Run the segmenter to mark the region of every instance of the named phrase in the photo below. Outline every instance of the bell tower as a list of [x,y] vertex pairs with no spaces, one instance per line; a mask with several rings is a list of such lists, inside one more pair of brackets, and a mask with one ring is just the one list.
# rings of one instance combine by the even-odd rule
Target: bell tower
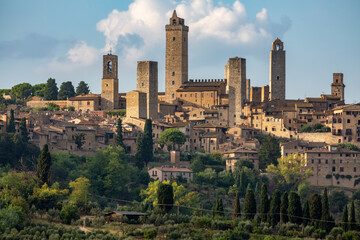
[[165,101],[169,103],[174,103],[176,99],[176,90],[179,89],[182,84],[188,80],[188,35],[189,27],[185,25],[184,19],[178,17],[175,9],[172,16],[170,19],[170,23],[165,26],[166,34],[166,51],[165,74]]
[[269,96],[270,100],[285,100],[285,96],[286,90],[285,85],[286,81],[285,62],[285,54],[283,42],[278,38],[272,43],[272,49],[270,52],[270,65],[269,78],[270,82],[269,87]]
[[101,89],[101,109],[104,110],[112,110],[117,108],[118,102],[119,81],[118,78],[118,58],[116,55],[112,55],[111,52],[108,54],[103,56],[103,75]]
[[331,85],[331,93],[332,95],[340,97],[340,101],[344,101],[344,93],[345,86],[343,82],[343,73],[333,73],[333,83]]

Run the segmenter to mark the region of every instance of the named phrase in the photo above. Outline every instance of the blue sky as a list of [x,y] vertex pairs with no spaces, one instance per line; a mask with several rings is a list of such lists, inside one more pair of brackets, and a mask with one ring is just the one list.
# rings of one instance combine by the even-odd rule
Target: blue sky
[[56,78],[58,86],[64,81],[72,81],[74,85],[83,80],[89,83],[92,92],[100,93],[102,68],[101,57],[111,47],[119,57],[119,70],[120,92],[127,92],[136,88],[136,61],[143,60],[159,61],[159,91],[164,91],[165,32],[163,28],[175,7],[179,16],[185,18],[185,23],[190,26],[189,39],[189,78],[224,78],[224,65],[228,58],[237,56],[247,58],[247,77],[251,79],[253,87],[269,84],[269,52],[272,41],[278,37],[284,42],[286,52],[287,98],[292,99],[318,96],[323,93],[329,93],[333,72],[343,72],[346,88],[345,93],[346,103],[360,102],[360,0],[304,0],[300,1],[272,0],[213,1],[209,0],[180,1],[170,0],[123,0],[119,1],[83,0],[50,1],[46,0],[0,0],[0,88],[9,88],[17,83],[27,82],[34,84],[45,82],[50,77]]

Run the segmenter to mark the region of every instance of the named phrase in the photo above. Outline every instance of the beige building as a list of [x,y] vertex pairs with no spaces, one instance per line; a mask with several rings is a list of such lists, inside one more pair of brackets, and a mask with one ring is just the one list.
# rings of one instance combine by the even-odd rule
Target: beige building
[[147,171],[152,179],[159,180],[160,182],[164,181],[173,180],[181,176],[183,178],[187,180],[187,182],[191,182],[193,179],[193,171],[190,170],[186,168],[172,167],[155,167]]

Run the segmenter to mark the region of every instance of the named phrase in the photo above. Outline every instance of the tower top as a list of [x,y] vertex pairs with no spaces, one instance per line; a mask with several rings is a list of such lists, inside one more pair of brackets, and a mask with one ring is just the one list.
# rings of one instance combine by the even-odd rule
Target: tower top
[[177,15],[176,10],[174,10],[171,18],[170,19],[170,24],[168,25],[183,25],[184,27],[185,23],[185,22],[183,18],[179,18]]
[[277,51],[281,50],[282,51],[284,50],[284,46],[282,41],[278,38],[272,43],[272,49],[273,51]]
[[172,18],[177,18],[177,14],[175,8],[173,12]]

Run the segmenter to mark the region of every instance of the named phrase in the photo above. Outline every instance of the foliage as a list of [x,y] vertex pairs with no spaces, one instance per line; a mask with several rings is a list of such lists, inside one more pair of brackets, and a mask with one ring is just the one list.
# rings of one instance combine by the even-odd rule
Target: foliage
[[47,102],[47,105],[46,109],[52,112],[59,111],[60,109],[59,105],[55,104],[56,103],[49,102],[48,104]]
[[302,214],[302,210],[301,203],[299,195],[295,192],[291,191],[289,195],[289,200],[288,213],[289,221],[293,223],[301,225],[300,224],[302,223],[302,218],[301,220]]
[[306,162],[305,158],[296,154],[292,154],[285,157],[278,158],[278,164],[276,167],[273,163],[267,167],[266,171],[273,174],[275,183],[280,187],[284,188],[287,190],[297,188],[298,185],[312,174],[311,170],[306,169]]
[[122,117],[126,116],[126,109],[122,109],[117,111],[111,111],[105,113],[108,115],[113,116]]
[[153,147],[152,126],[152,120],[150,119],[146,119],[143,136],[139,135],[137,139],[137,151],[136,155],[137,165],[141,169],[144,165],[147,166],[148,162],[152,161],[153,157]]
[[357,146],[353,144],[349,143],[342,143],[338,144],[338,146],[339,147],[355,151],[360,151],[360,147]]
[[213,207],[212,209],[212,213],[213,217],[218,216],[224,216],[224,209],[223,202],[222,198],[218,197],[216,203]]
[[33,95],[35,96],[44,97],[46,86],[46,84],[44,83],[40,83],[42,84],[36,84],[32,86]]
[[171,184],[161,183],[160,184],[158,188],[157,195],[159,209],[160,209],[165,213],[169,212],[172,209],[174,201],[174,197],[173,188]]
[[60,87],[60,90],[59,90],[57,99],[60,100],[67,100],[65,99],[73,97],[75,96],[75,92],[74,87],[71,81],[66,81],[68,82],[63,82]]
[[16,132],[15,125],[14,111],[12,108],[10,111],[10,115],[8,124],[6,129],[8,133],[14,133]]
[[76,146],[77,144],[77,149],[79,149],[80,150],[85,143],[85,134],[83,133],[77,133],[73,135],[73,141],[74,139]]
[[45,183],[40,187],[35,186],[33,190],[33,194],[29,197],[30,202],[34,204],[38,209],[49,209],[57,207],[58,200],[62,198],[68,194],[69,193],[68,189],[65,189],[61,190],[58,183],[55,183],[50,187]]
[[76,89],[76,95],[88,94],[90,91],[88,84],[83,81],[80,81]]
[[46,85],[44,95],[44,100],[57,100],[58,94],[58,88],[55,79],[51,78],[49,78]]
[[33,87],[28,83],[20,83],[22,84],[18,84],[12,87],[10,94],[18,99],[22,99],[22,100],[26,99],[32,95],[33,93]]
[[171,129],[167,129],[162,133],[161,134],[158,140],[159,144],[162,146],[166,145],[169,151],[170,150],[179,150],[181,146],[185,143],[186,139],[184,133],[175,128],[169,128]]
[[120,146],[124,148],[124,150],[126,150],[126,146],[125,146],[123,141],[122,126],[122,121],[120,117],[118,120],[116,131],[116,133],[115,142],[117,146]]
[[342,212],[344,207],[348,202],[348,198],[344,191],[338,190],[333,190],[329,195],[329,201],[330,211],[333,213],[337,213]]
[[268,135],[266,136],[265,136],[261,144],[259,152],[259,166],[261,169],[265,169],[269,164],[277,165],[277,159],[281,156],[280,152],[279,141],[275,138],[269,135]]
[[304,225],[308,225],[310,222],[310,205],[308,200],[304,203],[303,210],[303,223]]
[[239,195],[237,191],[236,194],[234,205],[232,219],[234,220],[239,217],[241,216],[240,204]]
[[90,186],[90,180],[84,177],[79,177],[81,178],[77,178],[75,181],[71,181],[69,184],[69,186],[72,190],[71,195],[70,193],[69,199],[70,203],[72,203],[80,207],[82,207],[86,206],[89,200],[88,197],[88,190]]
[[72,220],[76,220],[80,218],[79,217],[78,210],[76,206],[71,204],[70,204],[63,206],[60,213],[60,217],[63,222],[67,224],[70,224]]
[[330,132],[331,129],[328,127],[321,125],[323,124],[318,123],[313,125],[307,124],[309,125],[304,125],[304,126],[300,128],[300,132]]
[[236,169],[240,169],[240,170],[244,167],[246,167],[250,169],[254,169],[254,165],[249,159],[245,158],[241,158],[235,163],[234,168],[236,172]]
[[244,203],[243,211],[245,215],[245,218],[250,220],[253,219],[256,214],[256,202],[255,197],[253,191],[250,187],[248,187],[246,193]]
[[51,181],[51,169],[50,171],[51,165],[51,156],[47,145],[46,143],[43,147],[42,151],[38,159],[37,169],[36,170],[36,174],[41,184],[46,183],[49,185]]
[[319,228],[319,221],[321,220],[322,212],[322,203],[321,198],[319,194],[315,194],[310,197],[310,218],[314,220],[313,223],[313,225],[316,227],[314,228]]
[[26,118],[22,118],[20,123],[19,130],[19,134],[21,135],[23,142],[28,142],[29,138],[29,136],[26,126]]
[[343,211],[342,220],[342,224],[341,224],[344,231],[348,231],[349,229],[349,225],[348,223],[349,217],[347,205],[346,204]]
[[260,217],[262,222],[266,222],[267,220],[268,212],[269,214],[270,203],[268,195],[267,188],[266,184],[263,184],[261,188],[260,201],[260,206],[259,211]]
[[281,196],[280,191],[277,189],[276,189],[273,194],[271,198],[269,214],[270,221],[270,225],[274,227],[275,226],[280,222],[280,214]]
[[9,205],[8,207],[4,208],[0,208],[0,231],[5,231],[6,229],[19,228],[23,223],[25,216],[20,207],[16,206]]
[[201,160],[201,158],[200,157],[196,157],[192,162],[190,166],[190,169],[195,172],[193,173],[198,173],[203,171],[205,170],[205,166]]
[[352,201],[351,204],[350,211],[349,222],[349,226],[350,230],[358,230],[357,223],[356,225],[355,209],[354,201]]
[[322,207],[321,224],[321,228],[327,232],[329,232],[334,226],[334,224],[332,224],[333,219],[332,218],[329,211],[329,205],[327,193],[327,188],[325,188],[324,191],[322,198]]

